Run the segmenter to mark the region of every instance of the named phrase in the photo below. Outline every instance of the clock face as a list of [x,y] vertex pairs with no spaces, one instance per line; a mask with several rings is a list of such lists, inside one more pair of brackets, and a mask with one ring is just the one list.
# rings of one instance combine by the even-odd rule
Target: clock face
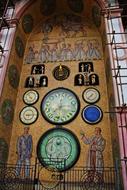
[[91,124],[95,124],[101,121],[103,114],[101,109],[97,106],[93,105],[88,105],[90,106],[86,106],[83,110],[82,113],[82,117],[85,122]]
[[22,123],[28,125],[33,123],[37,120],[38,116],[38,112],[36,108],[32,106],[28,106],[24,107],[21,111],[19,116]]
[[55,128],[45,132],[41,137],[38,143],[37,150],[38,159],[42,165],[48,168],[53,168],[58,170],[59,171],[63,171],[68,169],[74,165],[78,159],[79,158],[80,150],[80,145],[78,140],[76,136],[69,130],[61,128]]
[[31,105],[37,102],[39,98],[39,95],[37,91],[33,90],[29,90],[26,92],[25,93],[23,97],[24,102],[29,105]]
[[58,88],[51,91],[47,94],[46,95],[43,99],[41,105],[41,111],[44,118],[48,121],[53,124],[66,124],[73,120],[77,115],[79,111],[80,105],[79,99],[77,98],[76,94],[68,89],[64,88]]
[[92,104],[97,102],[100,98],[100,94],[98,90],[94,88],[87,88],[83,93],[83,95],[82,95],[85,102]]

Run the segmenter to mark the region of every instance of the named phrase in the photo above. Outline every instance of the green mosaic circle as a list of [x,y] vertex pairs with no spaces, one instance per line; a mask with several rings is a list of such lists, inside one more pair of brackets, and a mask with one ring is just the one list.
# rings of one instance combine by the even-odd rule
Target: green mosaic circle
[[24,15],[22,22],[22,27],[25,33],[29,33],[32,32],[33,26],[33,17],[29,14],[25,14],[27,15]]
[[3,101],[1,108],[1,113],[2,119],[4,124],[8,125],[12,123],[14,114],[14,110],[12,101],[9,99],[7,99]]
[[15,49],[17,54],[21,59],[23,57],[24,53],[24,45],[21,38],[18,36],[17,36],[15,40]]
[[15,89],[17,89],[17,88],[19,84],[19,79],[20,79],[18,70],[16,66],[17,65],[12,65],[9,67],[8,74],[8,79],[11,86]]
[[8,145],[4,138],[0,138],[0,164],[6,163],[8,158],[8,152],[9,150]]
[[100,27],[101,23],[101,15],[100,8],[97,6],[93,6],[92,9],[92,17],[94,22],[96,26],[96,27]]
[[76,136],[69,130],[61,128],[55,128],[45,132],[41,137],[38,143],[37,148],[37,152],[38,158],[40,162],[44,167],[57,169],[59,171],[64,171],[72,167],[77,161],[79,157],[80,151],[80,145],[78,140]]

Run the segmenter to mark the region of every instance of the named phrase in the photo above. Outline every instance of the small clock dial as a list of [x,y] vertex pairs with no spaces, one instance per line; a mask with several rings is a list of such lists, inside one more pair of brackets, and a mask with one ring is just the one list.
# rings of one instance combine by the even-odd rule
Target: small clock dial
[[41,111],[44,118],[51,123],[56,124],[64,124],[68,123],[74,119],[77,115],[78,114],[80,105],[79,100],[74,92],[70,91],[69,89],[63,88],[58,88],[51,91],[47,94],[46,95],[43,99],[41,105]]
[[37,150],[38,159],[43,166],[56,169],[59,171],[63,171],[68,169],[74,165],[78,159],[80,151],[80,145],[78,140],[76,136],[69,130],[61,128],[57,128],[49,130],[47,132],[42,135],[38,143]]
[[97,102],[100,98],[100,94],[98,90],[94,88],[87,88],[83,93],[83,98],[85,102],[92,104]]
[[91,124],[95,124],[101,121],[103,114],[101,109],[97,106],[93,105],[88,105],[90,106],[86,106],[83,110],[82,113],[82,117],[85,122]]
[[29,90],[26,92],[25,93],[23,97],[24,102],[29,105],[31,105],[37,102],[39,98],[39,95],[37,91],[33,90]]
[[70,74],[70,71],[68,67],[64,65],[59,66],[55,67],[55,69],[53,71],[53,75],[55,79],[60,81],[64,80],[68,78]]
[[38,116],[38,112],[36,108],[32,106],[28,106],[24,107],[21,111],[19,116],[22,123],[28,125],[33,123],[37,120]]

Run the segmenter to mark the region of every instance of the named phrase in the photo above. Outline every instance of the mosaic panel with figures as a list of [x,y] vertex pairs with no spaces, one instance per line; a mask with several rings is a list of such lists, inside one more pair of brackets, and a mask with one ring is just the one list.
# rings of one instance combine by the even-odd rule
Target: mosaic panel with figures
[[[89,23],[85,23],[83,22],[81,17],[76,15],[70,14],[66,14],[64,15],[60,15],[58,18],[56,14],[52,19],[50,19],[46,20],[39,29],[39,30],[34,32],[32,36],[33,38],[32,42],[29,43],[28,51],[26,52],[25,61],[26,64],[37,63],[57,62],[62,61],[62,62],[67,61],[73,61],[94,60],[102,60],[101,45],[100,40],[96,37],[92,37],[92,29]],[[53,34],[57,32],[57,37]],[[90,37],[89,30],[91,30],[91,35]]]
[[[45,7],[40,6],[42,15],[48,16],[53,14],[53,16],[43,18],[32,31],[26,45],[20,82],[20,86],[17,97],[16,113],[14,119],[16,126],[20,126],[18,131],[13,127],[13,134],[23,134],[23,129],[25,130],[26,125],[29,126],[30,132],[29,132],[32,137],[33,146],[31,161],[34,162],[36,154],[34,151],[37,150],[37,145],[41,135],[45,134],[49,134],[50,130],[58,128],[60,130],[69,130],[75,134],[81,146],[81,152],[78,158],[74,162],[76,166],[89,166],[90,157],[86,158],[91,146],[82,138],[86,135],[93,144],[93,147],[97,146],[101,146],[102,150],[100,154],[101,158],[96,166],[97,167],[107,165],[112,162],[111,156],[105,164],[105,157],[111,153],[111,143],[110,134],[106,131],[110,131],[110,126],[108,118],[104,114],[108,108],[107,104],[106,81],[101,36],[98,30],[98,27],[95,21],[97,17],[99,25],[101,24],[98,11],[91,9],[91,13],[92,20],[88,20],[86,18],[73,13],[81,13],[85,8],[86,3],[82,0],[66,1],[66,7],[72,12],[54,13],[54,12],[58,5],[58,1],[48,1],[42,0],[41,5],[47,2]],[[60,132],[54,139],[54,131],[51,135],[51,145],[49,141],[48,153],[45,153],[46,158],[49,162],[49,158],[54,159],[60,159],[67,158],[61,152],[61,147],[62,145],[67,156],[70,151],[70,142],[66,139],[62,140],[60,137]],[[100,136],[99,143],[96,138],[94,142],[91,137],[96,136],[96,130]],[[15,160],[15,156],[12,152],[12,157],[9,158]],[[108,134],[108,142],[105,134]],[[69,169],[65,167],[61,169],[63,170]],[[105,127],[105,123],[108,123],[107,128]],[[72,154],[68,157],[72,159]],[[94,153],[91,158],[94,159]],[[77,2],[80,2],[77,7]],[[104,91],[104,96],[101,95]],[[57,150],[55,155],[54,150]],[[51,5],[51,7],[46,5]]]

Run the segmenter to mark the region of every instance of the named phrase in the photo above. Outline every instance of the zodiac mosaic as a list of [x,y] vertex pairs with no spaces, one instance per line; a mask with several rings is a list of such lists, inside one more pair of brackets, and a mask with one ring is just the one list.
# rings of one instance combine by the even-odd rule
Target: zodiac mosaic
[[7,161],[8,156],[8,152],[9,150],[8,145],[4,138],[0,138],[0,164],[8,162]]
[[15,49],[17,54],[21,59],[23,57],[24,53],[24,45],[21,38],[18,36],[17,36],[15,40]]
[[22,25],[22,27],[25,33],[29,33],[32,32],[33,26],[33,17],[29,14],[27,14],[23,16]]
[[100,27],[101,23],[101,15],[100,8],[97,6],[93,6],[92,11],[92,17],[94,22],[96,26],[96,27]]
[[40,10],[43,15],[48,16],[54,13],[56,6],[56,0],[41,0]]
[[82,12],[84,8],[83,1],[81,0],[68,0],[68,4],[71,10],[77,13],[81,13]]
[[86,37],[87,35],[86,27],[90,27],[90,23],[87,23],[82,20],[82,17],[72,14],[64,14],[62,15],[56,15],[53,17],[49,19],[48,19],[43,23],[41,27],[41,31],[44,35],[44,39],[50,35],[53,31],[54,30],[59,27],[59,31],[57,31],[60,38],[61,37],[65,37],[69,38],[76,37]]
[[12,65],[9,67],[8,74],[8,79],[11,86],[15,89],[17,89],[17,88],[19,84],[19,73],[17,68],[16,65]]
[[94,73],[93,63],[91,62],[80,62],[79,65],[79,70],[80,74],[78,74],[75,76],[74,83],[75,86],[82,86],[86,85],[84,86],[95,85],[99,85],[99,79],[98,75]]
[[14,110],[12,101],[9,99],[5,99],[2,104],[1,108],[1,112],[3,123],[7,125],[11,124],[13,119],[14,114]]

